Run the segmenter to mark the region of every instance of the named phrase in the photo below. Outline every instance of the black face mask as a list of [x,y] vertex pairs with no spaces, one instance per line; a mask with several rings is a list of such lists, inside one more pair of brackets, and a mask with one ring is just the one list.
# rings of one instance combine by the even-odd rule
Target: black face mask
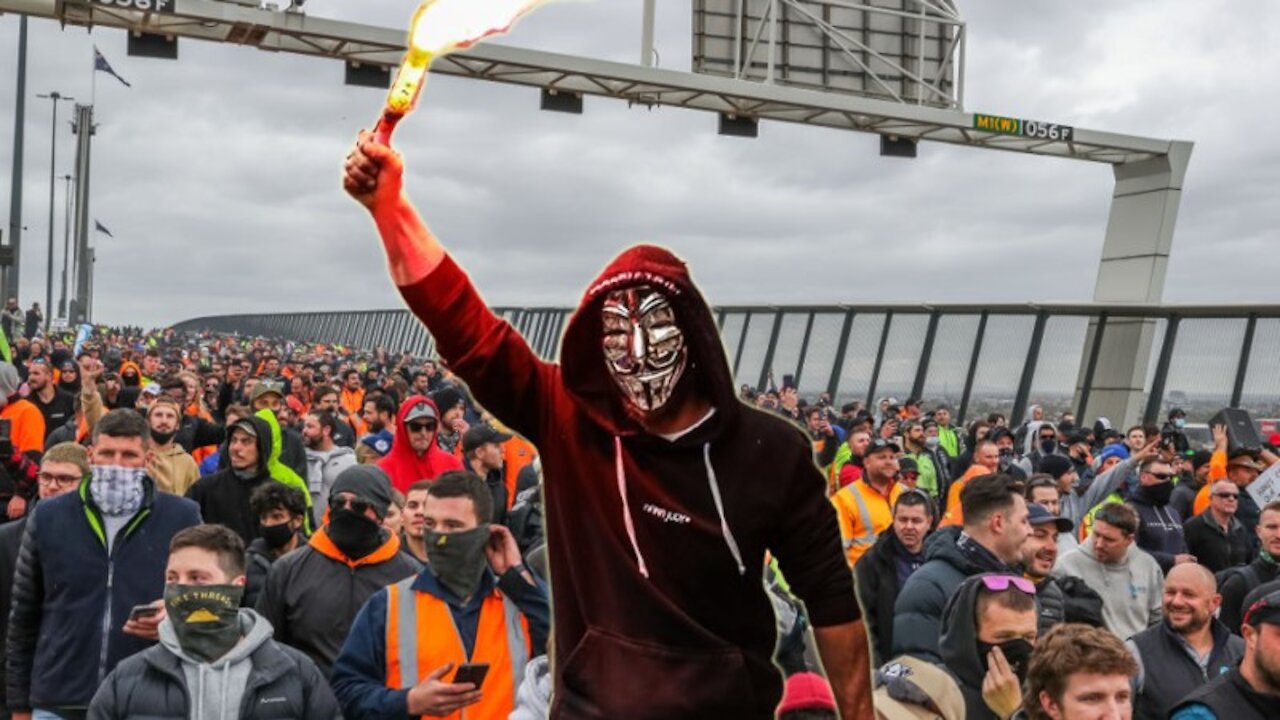
[[290,522],[286,522],[273,525],[259,525],[259,533],[267,545],[274,550],[279,550],[289,543],[296,533]]
[[1051,439],[1042,439],[1040,443],[1041,452],[1047,455],[1051,454],[1056,450],[1057,444],[1055,440]]
[[150,431],[151,438],[159,445],[167,445],[176,435],[176,431],[168,432],[160,432],[152,428]]
[[489,525],[485,524],[467,531],[444,534],[431,531],[424,532],[424,541],[429,564],[432,571],[445,587],[460,599],[467,599],[476,592],[488,564],[485,552],[491,534]]
[[1034,648],[1026,639],[1017,638],[996,644],[991,644],[978,641],[977,646],[979,656],[984,669],[988,662],[987,658],[993,648],[999,647],[1010,667],[1021,682],[1025,682],[1030,657]]
[[383,544],[381,524],[361,513],[357,513],[349,508],[344,508],[330,510],[330,520],[326,533],[340,551],[353,560],[358,560],[376,551]]
[[234,647],[241,637],[239,611],[245,587],[237,585],[216,585],[200,586],[169,584],[165,586],[164,598],[167,615],[183,651],[193,658],[205,662],[212,662],[224,656]]
[[1145,486],[1145,492],[1155,505],[1163,505],[1168,503],[1174,488],[1173,483],[1169,482],[1162,482],[1155,485]]

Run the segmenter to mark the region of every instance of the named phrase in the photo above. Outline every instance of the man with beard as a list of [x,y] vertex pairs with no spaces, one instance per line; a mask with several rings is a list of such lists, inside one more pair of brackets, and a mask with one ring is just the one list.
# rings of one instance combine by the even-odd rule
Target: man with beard
[[45,421],[45,437],[54,430],[66,423],[68,419],[74,415],[74,395],[61,389],[53,382],[51,365],[45,359],[32,362],[28,368],[28,386],[31,392],[28,398],[40,411]]
[[380,525],[392,500],[387,475],[375,466],[359,465],[344,470],[334,485],[328,502],[329,522],[312,536],[306,546],[275,561],[255,609],[273,625],[276,640],[298,649],[315,661],[327,678],[359,610],[370,596],[382,589],[416,574],[421,569],[417,562],[402,552],[398,538]]
[[329,411],[313,410],[305,415],[302,431],[308,466],[307,481],[317,516],[322,517],[327,509],[327,501],[334,483],[342,471],[356,464],[355,452],[351,448],[339,446],[334,442],[333,435],[336,429],[335,419]]
[[[1022,546],[1022,563],[1025,576],[1035,584],[1038,609],[1038,628],[1042,635],[1054,626],[1065,621],[1067,601],[1063,591],[1051,574],[1058,555],[1058,534],[1070,533],[1073,527],[1070,521],[1052,514],[1041,505],[1030,502],[1028,521],[1033,531]],[[1099,613],[1101,604],[1099,599]]]
[[185,495],[188,489],[200,479],[199,469],[193,457],[174,440],[182,419],[182,410],[178,404],[169,398],[161,396],[149,407],[147,419],[152,442],[152,454],[148,463],[148,474],[156,483],[158,489],[177,495]]
[[334,421],[333,442],[339,446],[350,448],[354,448],[357,438],[351,425],[344,420],[340,412],[339,397],[339,391],[331,386],[325,385],[317,388],[314,394],[313,411],[324,411],[330,413]]
[[1244,655],[1244,642],[1214,617],[1221,603],[1213,574],[1201,565],[1185,564],[1174,567],[1166,577],[1163,594],[1164,619],[1160,624],[1139,633],[1126,642],[1138,663],[1139,671],[1134,681],[1136,717],[1140,720],[1164,720],[1174,705],[1194,689],[1230,671]]
[[363,407],[361,418],[367,434],[360,440],[368,442],[370,437],[374,438],[371,444],[379,449],[383,456],[390,450],[395,438],[396,403],[392,398],[379,391],[369,393],[366,397]]
[[1169,716],[1174,720],[1271,720],[1280,716],[1280,583],[1272,583],[1256,588],[1245,600],[1247,610],[1242,628],[1245,650],[1243,660],[1228,673],[1201,687],[1183,700]]
[[[372,596],[359,613],[333,670],[333,686],[348,717],[442,716],[465,709],[466,718],[506,720],[514,708],[515,691],[521,684],[527,662],[546,653],[550,615],[546,588],[524,564],[514,538],[506,527],[491,522],[494,503],[483,481],[473,473],[456,471],[443,474],[428,488],[423,512],[428,562],[417,577],[404,580]],[[489,664],[489,670],[482,683],[451,680],[453,668],[466,662]]]
[[1274,500],[1262,509],[1260,519],[1255,532],[1260,544],[1259,556],[1248,565],[1226,571],[1220,581],[1219,588],[1223,598],[1220,619],[1233,632],[1240,634],[1243,615],[1245,611],[1244,598],[1255,589],[1261,585],[1280,579],[1280,524],[1280,500]]
[[850,575],[841,552],[839,528],[806,437],[785,421],[740,403],[714,317],[682,261],[658,246],[637,246],[621,254],[589,287],[564,333],[560,365],[539,360],[516,330],[490,312],[465,274],[430,232],[402,192],[403,162],[366,132],[348,157],[344,186],[370,211],[386,249],[392,277],[411,308],[437,340],[439,352],[484,407],[543,451],[549,567],[555,592],[554,718],[772,718],[782,694],[782,679],[773,661],[777,621],[762,581],[766,551],[775,556],[794,593],[805,602],[825,669],[846,720],[871,717],[869,654]]

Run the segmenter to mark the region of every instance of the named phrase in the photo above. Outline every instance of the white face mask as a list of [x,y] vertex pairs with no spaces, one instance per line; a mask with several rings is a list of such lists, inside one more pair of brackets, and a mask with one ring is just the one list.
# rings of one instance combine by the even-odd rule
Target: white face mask
[[674,309],[666,295],[647,285],[612,291],[606,296],[602,310],[603,348],[606,367],[628,403],[642,411],[649,412],[659,409],[668,402],[686,366],[688,352],[683,331],[677,323]]
[[925,446],[929,449],[936,449],[939,445],[939,438],[935,436],[930,437],[925,437]]

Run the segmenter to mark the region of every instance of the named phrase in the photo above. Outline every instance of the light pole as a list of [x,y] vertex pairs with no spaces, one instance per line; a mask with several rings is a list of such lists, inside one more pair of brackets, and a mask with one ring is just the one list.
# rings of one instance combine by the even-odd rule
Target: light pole
[[48,243],[47,273],[46,290],[46,304],[44,308],[45,321],[44,325],[47,337],[53,313],[52,304],[53,280],[54,240],[54,210],[56,179],[56,153],[57,105],[59,101],[69,101],[75,99],[60,94],[55,90],[46,95],[37,95],[38,98],[52,100],[51,160],[50,177]]
[[20,267],[22,224],[22,185],[24,140],[26,85],[27,27],[27,15],[20,15],[17,66],[15,116],[13,136],[13,156],[8,243],[13,252],[12,265],[4,269],[5,291],[11,297],[19,297]]
[[70,225],[72,221],[72,175],[68,174],[62,177],[66,181],[65,198],[64,239],[64,251],[61,281],[61,290],[58,311],[59,317],[68,318],[67,309],[67,301],[70,248]]

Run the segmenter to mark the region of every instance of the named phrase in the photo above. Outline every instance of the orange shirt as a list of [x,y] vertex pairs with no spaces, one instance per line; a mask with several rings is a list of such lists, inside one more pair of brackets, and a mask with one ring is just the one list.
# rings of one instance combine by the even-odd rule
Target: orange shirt
[[963,525],[963,513],[960,498],[961,493],[969,480],[982,475],[990,474],[990,470],[984,466],[973,464],[962,476],[951,485],[948,494],[945,513],[939,527],[955,525]]
[[24,399],[18,399],[4,407],[0,412],[0,418],[9,419],[11,426],[11,438],[14,448],[21,453],[33,452],[39,454],[44,453],[45,427],[45,420],[39,409],[32,403]]

